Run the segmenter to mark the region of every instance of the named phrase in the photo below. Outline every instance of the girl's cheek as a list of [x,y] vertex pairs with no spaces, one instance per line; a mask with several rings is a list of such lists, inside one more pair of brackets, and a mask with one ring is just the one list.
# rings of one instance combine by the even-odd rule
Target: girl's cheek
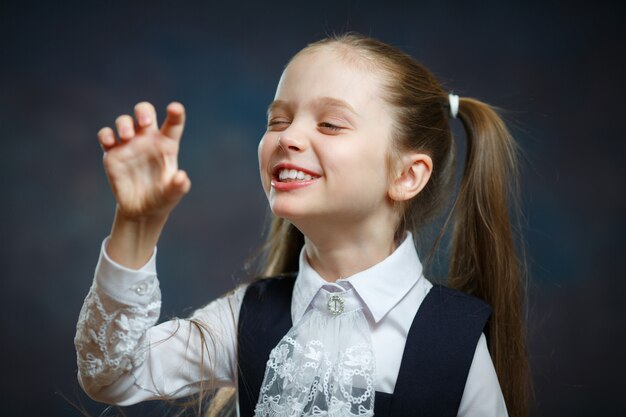
[[267,153],[265,149],[266,140],[264,135],[259,143],[258,148],[258,155],[259,165],[261,169],[263,169],[264,161],[266,157],[265,153]]
[[268,139],[265,135],[259,142],[258,149],[258,153],[259,169],[261,180],[263,184],[264,189],[267,191],[269,187],[270,178],[269,177],[269,163],[271,154],[271,150],[268,144]]

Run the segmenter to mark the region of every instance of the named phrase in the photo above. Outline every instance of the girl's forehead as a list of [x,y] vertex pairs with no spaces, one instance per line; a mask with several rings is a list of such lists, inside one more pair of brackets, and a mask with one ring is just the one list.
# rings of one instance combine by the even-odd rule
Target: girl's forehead
[[382,100],[382,77],[377,72],[366,69],[362,66],[357,64],[343,54],[329,47],[324,47],[299,53],[294,57],[284,71],[277,87],[275,100],[304,101],[322,97],[330,97],[345,101],[355,107],[366,105],[373,101]]

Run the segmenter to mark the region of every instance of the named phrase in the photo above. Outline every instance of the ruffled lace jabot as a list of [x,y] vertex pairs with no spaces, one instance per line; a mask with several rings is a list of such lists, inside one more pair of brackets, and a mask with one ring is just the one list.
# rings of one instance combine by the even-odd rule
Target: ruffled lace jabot
[[255,410],[255,417],[323,416],[334,417],[373,416],[374,404],[375,359],[368,324],[363,312],[362,302],[348,283],[325,285],[318,291],[305,314],[288,332],[271,352],[267,363],[258,403]]

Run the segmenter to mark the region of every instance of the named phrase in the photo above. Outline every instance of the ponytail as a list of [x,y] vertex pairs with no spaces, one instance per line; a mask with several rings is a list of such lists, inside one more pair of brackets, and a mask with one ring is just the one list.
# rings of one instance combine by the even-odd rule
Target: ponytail
[[450,286],[478,297],[489,303],[493,310],[487,331],[488,344],[510,416],[528,416],[528,402],[530,394],[529,373],[526,356],[525,335],[522,315],[523,281],[524,272],[516,254],[513,232],[509,215],[509,202],[514,213],[518,213],[518,175],[517,146],[501,119],[491,107],[475,99],[462,98],[460,102],[459,117],[466,131],[467,141],[466,163],[453,213],[454,223],[452,234],[449,279]]

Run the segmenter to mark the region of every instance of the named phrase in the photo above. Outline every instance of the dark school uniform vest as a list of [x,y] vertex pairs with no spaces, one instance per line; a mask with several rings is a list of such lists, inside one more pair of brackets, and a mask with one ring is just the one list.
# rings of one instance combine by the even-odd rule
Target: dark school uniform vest
[[[477,343],[491,313],[489,305],[476,298],[440,285],[434,285],[421,304],[412,322],[407,339],[398,376],[393,394],[376,392],[374,414],[378,417],[426,416],[430,417],[449,416],[453,417],[457,414]],[[291,300],[296,274],[258,280],[249,285],[244,297],[239,316],[238,333],[238,398],[241,417],[253,417],[264,375],[266,364],[271,351],[292,326],[291,311]]]

